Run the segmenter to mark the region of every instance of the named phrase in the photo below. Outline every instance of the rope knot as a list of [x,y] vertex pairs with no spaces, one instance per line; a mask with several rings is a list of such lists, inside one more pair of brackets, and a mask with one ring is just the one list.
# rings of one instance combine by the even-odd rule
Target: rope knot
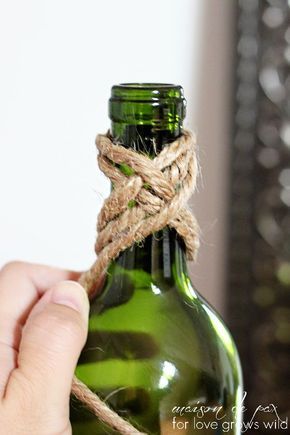
[[96,244],[96,253],[100,254],[104,249],[114,251],[114,247],[121,244],[124,250],[137,241],[136,236],[143,238],[152,233],[159,230],[168,225],[176,229],[177,233],[183,238],[185,242],[188,259],[194,259],[198,246],[198,227],[195,219],[185,205],[195,187],[198,169],[195,147],[195,136],[187,130],[180,138],[166,146],[154,159],[112,142],[108,135],[97,135],[96,144],[99,151],[98,162],[100,168],[113,184],[114,190],[104,203],[99,215],[97,228],[99,233]]

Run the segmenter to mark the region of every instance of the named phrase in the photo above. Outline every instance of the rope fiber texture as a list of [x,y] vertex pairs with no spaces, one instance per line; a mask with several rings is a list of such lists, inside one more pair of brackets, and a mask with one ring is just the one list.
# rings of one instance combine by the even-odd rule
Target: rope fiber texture
[[[82,274],[79,281],[85,288],[90,298],[95,294],[101,277],[105,275],[108,265],[124,250],[136,243],[141,241],[151,234],[167,226],[174,228],[185,243],[187,259],[194,260],[199,247],[199,228],[195,218],[186,206],[188,200],[195,189],[199,170],[197,157],[195,136],[192,132],[185,130],[177,140],[166,145],[158,155],[152,159],[146,155],[112,142],[109,134],[96,136],[96,144],[99,152],[98,157],[99,168],[112,181],[114,189],[105,201],[98,217],[97,226],[98,234],[95,247],[97,259],[90,269]],[[139,431],[115,412],[83,383],[74,376],[72,387],[72,394],[91,410],[96,416],[119,433],[125,435],[145,434]]]

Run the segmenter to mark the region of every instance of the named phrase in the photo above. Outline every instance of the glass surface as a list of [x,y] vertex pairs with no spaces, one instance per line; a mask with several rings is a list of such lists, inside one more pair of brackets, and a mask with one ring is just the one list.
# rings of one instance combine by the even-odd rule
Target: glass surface
[[[209,435],[226,433],[239,435],[240,410],[239,406],[242,394],[240,363],[234,343],[228,331],[220,318],[194,288],[190,280],[185,259],[184,246],[174,229],[165,228],[123,252],[109,267],[105,283],[99,294],[92,302],[91,307],[88,339],[78,363],[76,375],[121,415],[142,431],[150,435],[191,434]],[[152,157],[168,142],[173,140],[182,133],[181,106],[185,106],[182,89],[176,86],[155,84],[130,84],[112,87],[113,99],[118,95],[120,103],[111,100],[112,136],[115,140],[146,153]],[[127,116],[122,107],[125,101],[135,106],[141,91],[144,106],[151,105],[155,90],[163,93],[158,104],[180,106],[164,119],[164,107],[159,112],[159,120],[144,125],[138,116],[126,123]],[[97,421],[76,399],[72,399],[71,410],[72,428],[75,435],[98,434],[117,434],[114,430]]]

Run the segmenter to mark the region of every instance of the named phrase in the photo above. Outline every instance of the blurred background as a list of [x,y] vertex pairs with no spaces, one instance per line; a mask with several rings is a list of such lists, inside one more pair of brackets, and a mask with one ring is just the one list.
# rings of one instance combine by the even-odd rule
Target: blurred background
[[199,290],[225,318],[236,340],[242,359],[249,414],[260,404],[276,403],[281,418],[289,413],[290,383],[290,43],[290,8],[288,0],[168,0],[124,1],[26,0],[0,1],[0,267],[8,261],[18,259],[76,269],[85,269],[93,262],[96,217],[103,201],[109,192],[109,184],[97,168],[94,141],[97,132],[105,132],[109,126],[107,103],[112,85],[123,82],[163,82],[183,85],[188,104],[186,126],[197,131],[203,177],[191,203],[202,228],[202,245],[197,263],[191,266],[192,279]]

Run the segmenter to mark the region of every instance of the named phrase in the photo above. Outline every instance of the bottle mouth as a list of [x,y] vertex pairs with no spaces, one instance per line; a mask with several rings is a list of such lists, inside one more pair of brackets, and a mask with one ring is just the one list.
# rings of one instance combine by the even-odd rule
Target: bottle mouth
[[160,99],[174,99],[183,101],[184,97],[183,88],[178,85],[163,83],[124,83],[113,86],[111,90],[111,99],[118,99],[126,101],[133,101],[137,100],[150,101],[156,101]]
[[129,122],[134,124],[151,123],[162,123],[170,121],[174,123],[182,121],[185,117],[186,101],[184,97],[183,88],[179,85],[164,83],[121,83],[112,87],[111,92],[111,96],[109,102],[109,116],[113,122]]
[[126,87],[133,88],[131,87],[142,88],[148,88],[163,87],[161,88],[167,87],[165,88],[172,87],[180,87],[172,84],[162,83],[145,83],[139,82],[141,83],[124,83],[117,85],[114,86],[118,87],[122,87],[122,88]]

